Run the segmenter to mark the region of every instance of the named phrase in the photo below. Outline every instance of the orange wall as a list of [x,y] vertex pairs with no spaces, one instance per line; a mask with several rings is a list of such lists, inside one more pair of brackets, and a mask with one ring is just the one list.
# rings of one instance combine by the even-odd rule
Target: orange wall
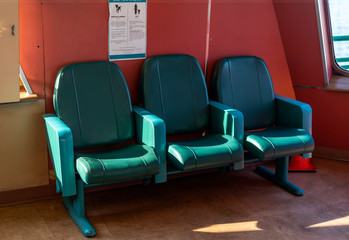
[[295,88],[297,98],[311,105],[313,112],[313,135],[315,140],[316,146],[318,146],[343,150],[349,150],[348,139],[349,129],[348,125],[349,121],[349,115],[346,107],[349,106],[349,93],[333,92],[319,89],[303,88]]
[[349,112],[342,107],[349,106],[349,94],[345,93],[325,91],[325,83],[321,57],[321,51],[316,15],[315,0],[274,0],[274,5],[284,46],[291,75],[294,84],[303,86],[305,87],[295,87],[295,92],[297,99],[310,104],[313,110],[313,135],[317,146],[345,150],[349,150],[347,136],[349,133]]
[[[291,97],[295,97],[273,7],[272,0],[263,0],[259,1],[249,0],[240,1],[236,0],[228,1],[212,0],[211,27],[211,40],[209,44],[209,55],[206,51],[206,45],[208,10],[209,0],[148,0],[147,39],[147,57],[160,54],[180,53],[189,54],[196,57],[204,70],[208,55],[208,79],[210,79],[213,66],[216,61],[224,56],[239,55],[254,55],[264,58],[270,70],[276,93]],[[61,67],[67,64],[80,61],[108,60],[108,9],[107,0],[79,0],[75,1],[39,0],[20,0],[21,30],[21,63],[35,92],[37,92],[42,99],[46,93],[46,108],[48,112],[53,112],[52,97],[56,74]],[[132,102],[138,104],[138,74],[144,60],[132,60],[130,61],[116,61],[124,74],[130,90]]]
[[[41,0],[21,0],[21,17],[23,24],[37,26],[37,31],[31,32],[29,27],[25,29],[21,26],[22,30],[22,43],[21,47],[22,53],[29,56],[33,54],[37,56],[33,62],[30,58],[21,58],[22,65],[26,72],[30,75],[29,80],[35,91],[40,91],[45,86],[47,112],[53,112],[52,100],[55,78],[58,70],[66,64],[82,61],[108,60],[108,9],[107,0],[85,0],[73,1]],[[205,64],[206,26],[208,0],[180,1],[170,1],[148,0],[148,16],[147,56],[172,53],[181,53],[193,55],[197,58],[203,68]],[[123,73],[128,84],[133,104],[138,102],[138,77],[141,66],[144,60],[132,60],[130,61],[116,61]],[[40,38],[44,40],[44,53],[41,52],[45,60],[45,65],[40,61],[40,51],[34,47]],[[43,93],[38,95],[43,98]],[[38,66],[33,65],[38,62]]]
[[295,97],[288,67],[279,31],[277,20],[275,14],[272,0],[262,0],[258,1],[252,0],[246,0],[242,1],[238,0],[227,1],[217,0],[212,0],[209,54],[208,69],[208,76],[210,77],[212,73],[212,69],[216,61],[227,56],[252,55],[260,57],[265,61],[269,69],[273,82],[275,92],[281,95],[293,98]]
[[274,5],[279,24],[280,31],[283,41],[284,46],[293,83],[297,85],[312,86],[320,86],[324,88],[325,84],[323,72],[321,53],[315,4],[315,0],[274,0]]
[[43,51],[44,47],[42,29],[41,0],[19,0],[19,21],[20,29],[19,27],[20,39],[20,63],[24,71],[34,93],[36,93],[40,98],[44,98],[44,58]]

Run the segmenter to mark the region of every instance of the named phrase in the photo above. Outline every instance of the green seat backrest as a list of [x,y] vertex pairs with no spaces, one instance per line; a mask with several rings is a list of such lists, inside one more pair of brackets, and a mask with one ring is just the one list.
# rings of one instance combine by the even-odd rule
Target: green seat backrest
[[276,117],[276,109],[275,100],[272,82],[266,65],[263,60],[257,57],[249,56],[244,56],[242,57],[232,57],[224,58],[216,64],[213,76],[213,95],[216,100],[222,103],[238,110],[243,113],[245,121],[245,130],[257,129],[271,126],[275,123]]
[[204,130],[208,123],[208,98],[205,80],[200,66],[198,62],[194,57],[186,55],[163,55],[153,57],[146,60],[143,65],[141,75],[141,100],[145,108],[165,121],[167,134],[179,133]]
[[134,137],[134,128],[132,110],[129,93],[125,80],[118,66],[110,62],[102,61],[100,62],[88,62],[72,64],[63,67],[58,74],[56,81],[53,99],[55,111],[58,117],[72,130],[74,146],[77,149],[83,149],[104,146],[127,141]]

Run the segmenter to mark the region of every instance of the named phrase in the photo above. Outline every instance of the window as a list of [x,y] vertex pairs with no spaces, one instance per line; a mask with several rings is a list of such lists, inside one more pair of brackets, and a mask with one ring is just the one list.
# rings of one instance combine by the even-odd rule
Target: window
[[328,28],[329,35],[332,48],[332,65],[334,69],[337,73],[349,76],[349,0],[327,0]]

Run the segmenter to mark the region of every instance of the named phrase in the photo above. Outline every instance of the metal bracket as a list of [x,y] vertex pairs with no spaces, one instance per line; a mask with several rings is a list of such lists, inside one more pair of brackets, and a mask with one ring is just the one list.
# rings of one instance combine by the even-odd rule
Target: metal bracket
[[21,66],[20,64],[19,69],[19,76],[22,82],[24,87],[28,94],[33,94],[33,92],[25,75]]

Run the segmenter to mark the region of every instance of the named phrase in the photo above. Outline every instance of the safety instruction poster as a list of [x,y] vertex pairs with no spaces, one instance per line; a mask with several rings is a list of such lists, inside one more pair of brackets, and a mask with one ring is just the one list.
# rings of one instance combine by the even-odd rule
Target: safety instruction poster
[[146,58],[146,28],[147,4],[146,0],[109,0],[109,60],[116,60],[137,59]]

